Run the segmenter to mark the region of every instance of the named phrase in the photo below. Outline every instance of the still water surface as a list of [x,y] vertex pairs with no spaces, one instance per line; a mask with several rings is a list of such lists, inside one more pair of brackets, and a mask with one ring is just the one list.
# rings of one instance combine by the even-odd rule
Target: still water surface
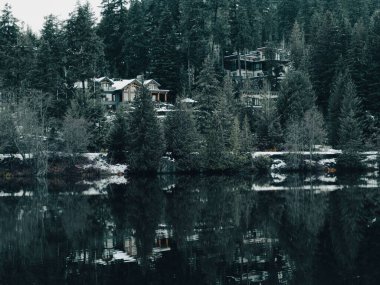
[[184,177],[134,178],[123,184],[117,179],[112,183],[83,181],[78,183],[57,180],[0,182],[0,284],[225,284],[380,284],[380,191],[377,185],[377,178],[350,177],[349,180],[329,177],[302,177],[298,176],[265,178],[219,176],[215,177]]

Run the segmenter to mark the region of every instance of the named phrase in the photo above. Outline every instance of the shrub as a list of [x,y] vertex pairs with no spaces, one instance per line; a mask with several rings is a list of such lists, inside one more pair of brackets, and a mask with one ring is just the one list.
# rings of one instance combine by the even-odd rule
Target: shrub
[[266,156],[258,156],[253,159],[253,169],[260,173],[268,173],[270,170],[272,164],[272,160],[270,157]]

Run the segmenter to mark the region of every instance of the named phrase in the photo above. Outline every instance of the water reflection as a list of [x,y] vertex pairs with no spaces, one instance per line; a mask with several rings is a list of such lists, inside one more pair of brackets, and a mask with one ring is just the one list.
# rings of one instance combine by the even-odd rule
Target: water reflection
[[[13,187],[9,182],[0,184],[0,284],[235,284],[375,284],[379,277],[380,255],[380,190],[375,187],[363,187],[363,177],[348,181],[341,178],[321,184],[313,177],[289,176],[283,179],[220,176],[210,177],[166,176],[157,178],[131,179],[126,184],[110,183],[103,189],[94,188],[95,183],[76,183],[58,180],[50,181],[19,181]],[[322,191],[334,184],[337,191]],[[262,191],[281,186],[282,191]],[[343,184],[336,184],[339,179]]]

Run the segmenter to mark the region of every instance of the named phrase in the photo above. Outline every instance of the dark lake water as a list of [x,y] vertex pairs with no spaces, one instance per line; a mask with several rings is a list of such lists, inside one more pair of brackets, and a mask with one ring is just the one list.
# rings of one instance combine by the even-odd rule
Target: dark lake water
[[377,175],[353,176],[338,178],[325,176],[311,177],[276,175],[270,178],[261,177],[220,176],[212,177],[186,177],[130,178],[125,185],[123,178],[104,179],[97,181],[68,182],[63,180],[15,181],[0,181],[0,284],[228,284],[380,284],[380,193]]

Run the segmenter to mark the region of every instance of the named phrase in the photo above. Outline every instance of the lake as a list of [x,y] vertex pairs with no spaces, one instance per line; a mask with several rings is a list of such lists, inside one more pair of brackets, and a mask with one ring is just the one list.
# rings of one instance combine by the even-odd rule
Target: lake
[[379,284],[380,276],[380,196],[378,172],[359,176],[349,175],[342,177],[327,176],[275,175],[268,177],[234,176],[162,176],[155,178],[132,178],[114,177],[97,181],[33,180],[0,180],[0,284],[226,284]]

